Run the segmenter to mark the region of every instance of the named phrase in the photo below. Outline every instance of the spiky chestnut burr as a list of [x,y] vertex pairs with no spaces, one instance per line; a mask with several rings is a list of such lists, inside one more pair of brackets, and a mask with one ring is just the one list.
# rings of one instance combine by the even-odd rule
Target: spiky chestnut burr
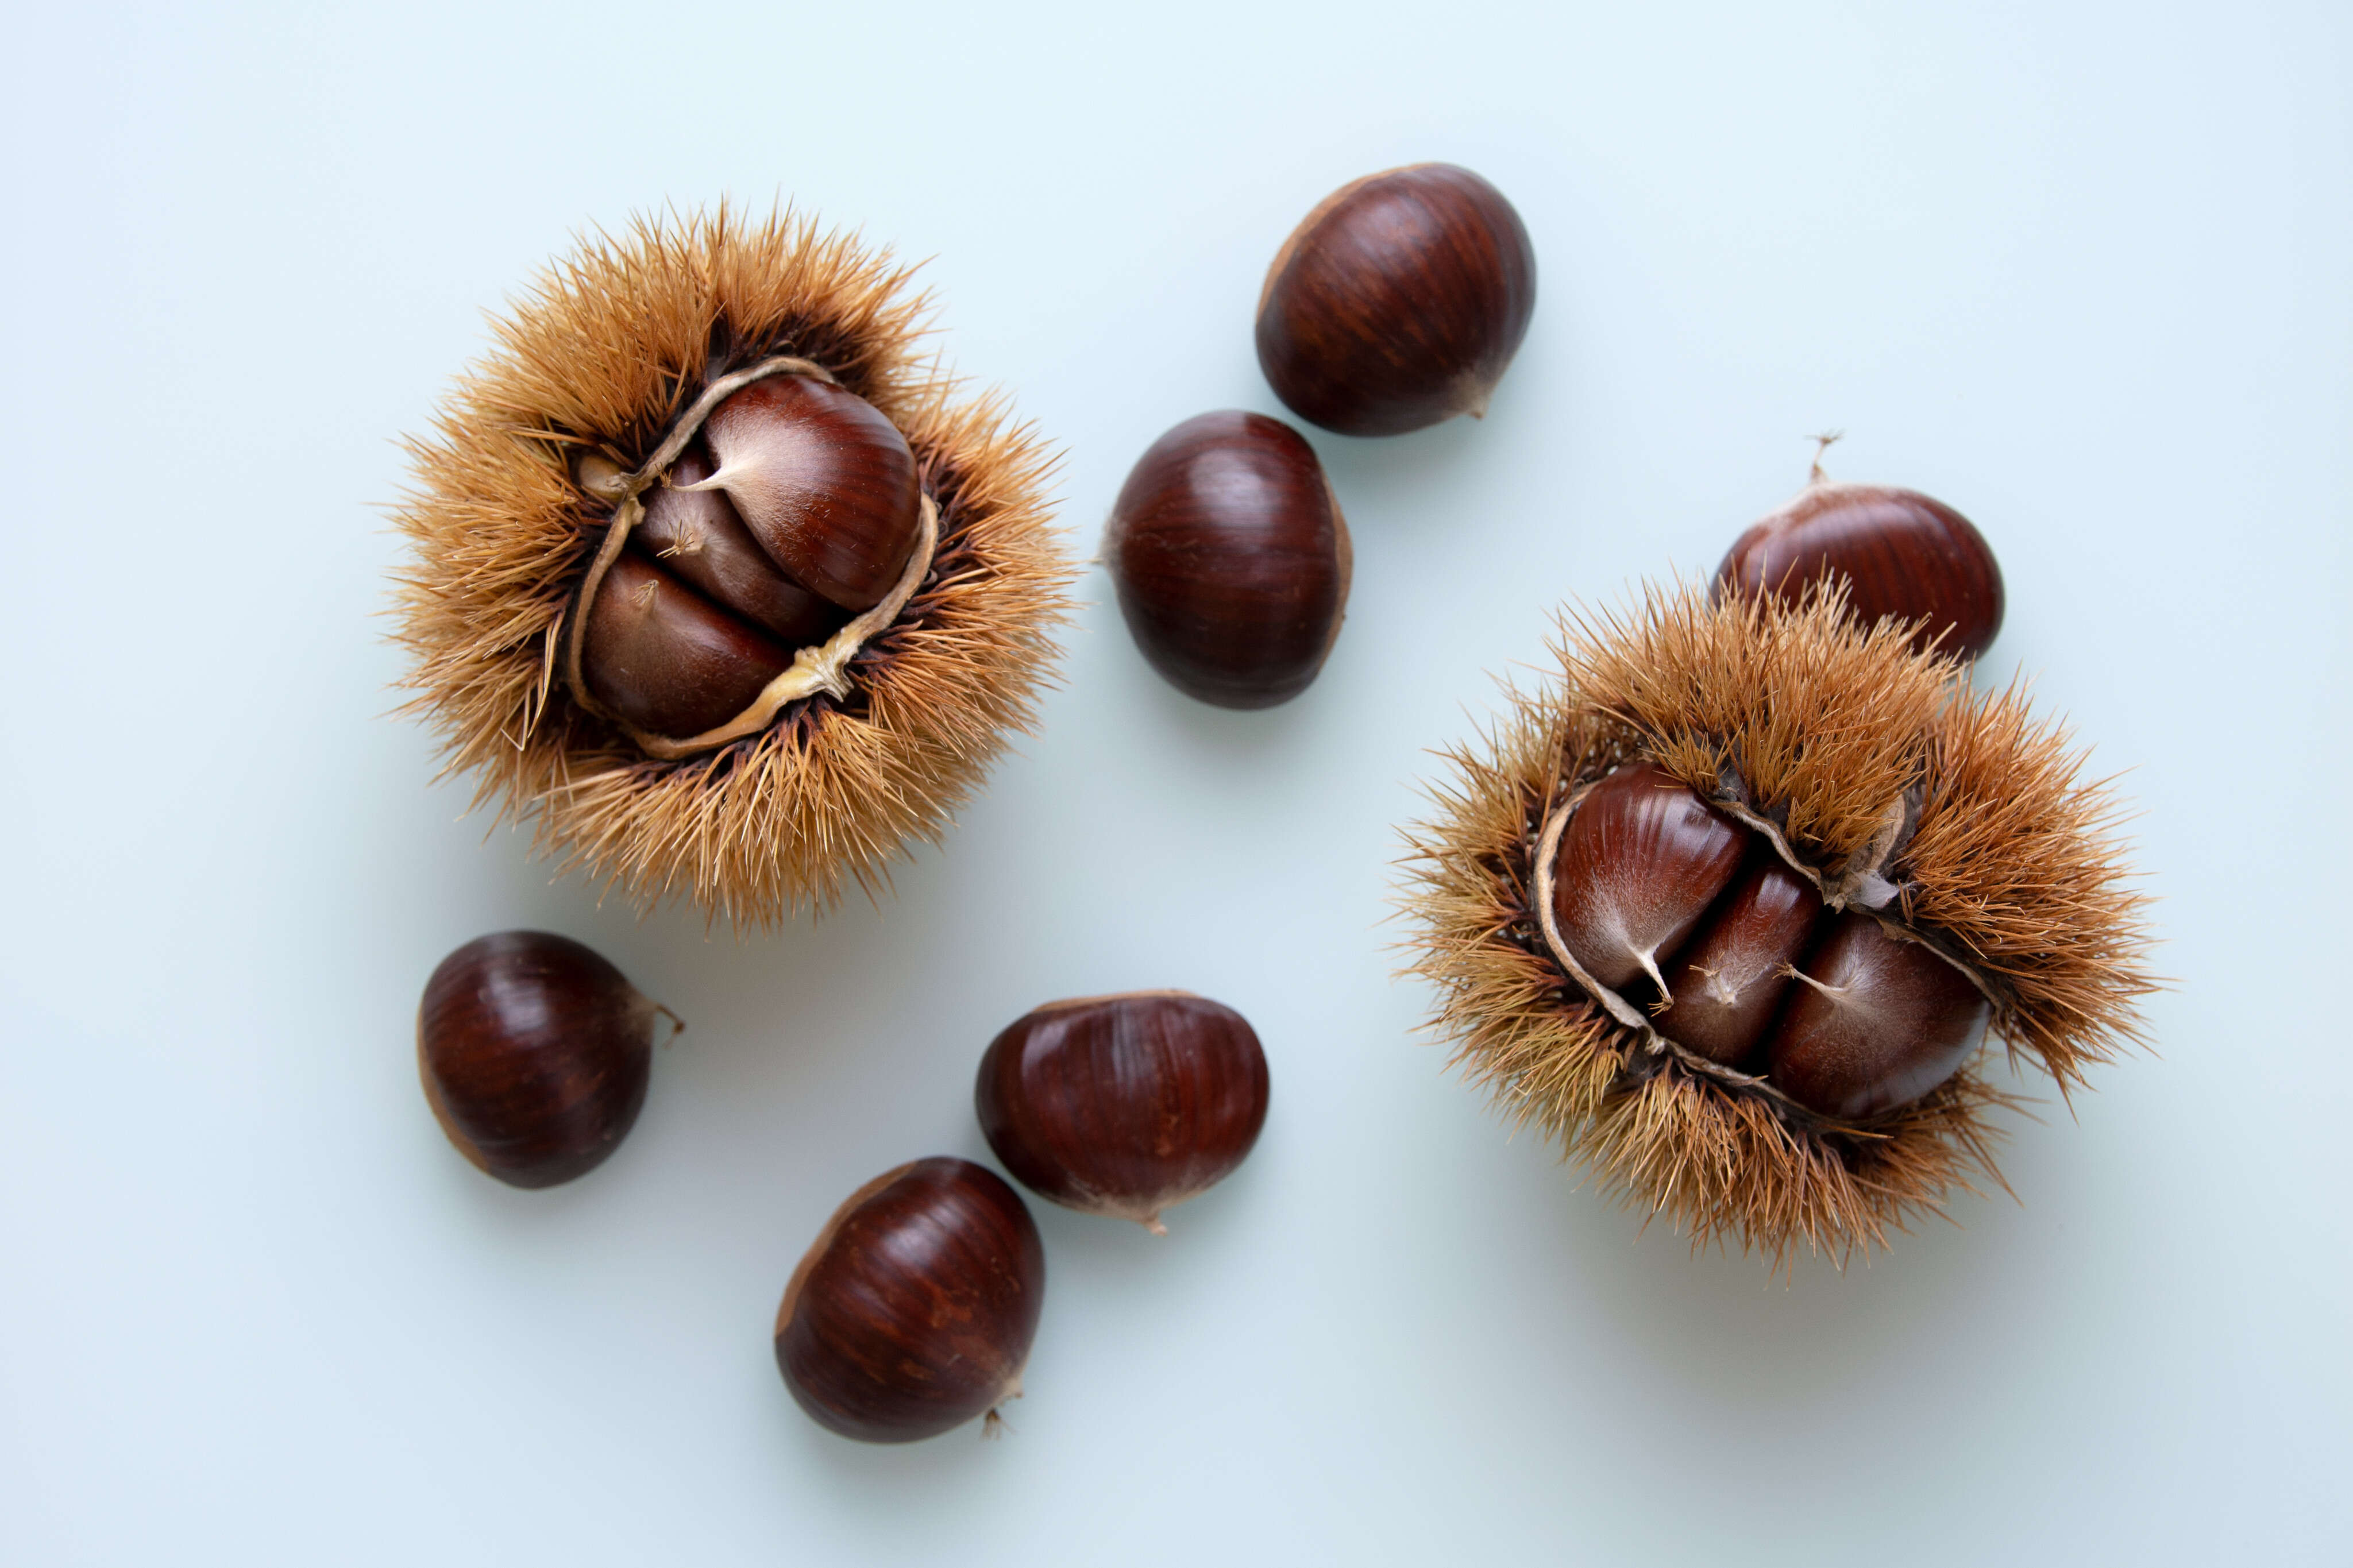
[[[1631,613],[1564,618],[1557,677],[1532,689],[1505,686],[1509,711],[1481,744],[1452,749],[1433,817],[1407,829],[1415,970],[1438,986],[1437,1027],[1456,1043],[1456,1060],[1518,1120],[1538,1125],[1627,1201],[1671,1217],[1701,1242],[1727,1236],[1785,1260],[1793,1250],[1865,1251],[1978,1173],[1996,1179],[1989,1110],[2011,1100],[1984,1077],[1964,993],[1980,995],[1991,1036],[2070,1091],[2140,1034],[2136,1002],[2150,990],[2141,904],[2108,832],[2120,805],[2105,785],[2079,781],[2080,759],[2063,728],[2033,717],[2021,689],[1973,692],[1961,661],[1913,649],[1903,624],[1854,625],[1836,586],[1796,602],[1652,589]],[[1675,1003],[1662,1014],[1594,982],[1555,928],[1551,880],[1577,806],[1630,763],[1691,791],[1709,812],[1737,823],[1821,900],[1830,937],[1801,933],[1778,968],[1787,988],[1769,1003],[1779,1021],[1862,977],[1893,974],[1878,942],[1901,952],[1909,997],[1936,1021],[1891,1040],[1853,1013],[1811,1022],[1812,1059],[1738,1047],[1734,1066],[1673,1037],[1683,970],[1672,942],[1652,953]],[[1745,875],[1715,894],[1686,942],[1705,944],[1715,923],[1745,921],[1735,945],[1770,949],[1787,910],[1750,909]]]
[[534,824],[538,847],[618,889],[640,908],[682,894],[715,915],[758,925],[884,882],[888,860],[914,838],[937,839],[1014,732],[1031,725],[1071,574],[1040,494],[1050,456],[994,397],[960,401],[937,363],[919,358],[924,305],[887,256],[785,213],[752,224],[723,208],[590,238],[541,279],[410,449],[417,478],[396,518],[414,552],[400,582],[397,637],[412,656],[410,708],[438,729],[449,771],[477,773],[477,800]]

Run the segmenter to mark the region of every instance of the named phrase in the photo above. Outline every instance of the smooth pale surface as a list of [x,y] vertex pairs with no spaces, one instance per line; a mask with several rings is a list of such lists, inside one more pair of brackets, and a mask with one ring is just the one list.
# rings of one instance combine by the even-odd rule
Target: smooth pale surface
[[[1,809],[10,827],[0,1056],[0,1554],[13,1563],[825,1563],[2345,1562],[2353,1552],[2346,1057],[2347,836],[2310,826],[2345,788],[2353,504],[2353,20],[2341,5],[1599,6],[1514,14],[1370,5],[1316,19],[1257,4],[1188,13],[747,6],[691,17],[632,8],[18,12],[5,117],[5,424],[13,454]],[[1477,168],[1523,213],[1542,268],[1535,322],[1488,416],[1377,444],[1314,436],[1358,547],[1348,626],[1314,688],[1270,713],[1216,711],[1162,685],[1130,646],[1099,572],[1043,732],[885,904],[740,941],[679,910],[640,922],[486,827],[386,689],[402,662],[381,640],[403,433],[485,339],[481,318],[578,229],[671,203],[795,197],[933,262],[952,358],[1068,446],[1064,514],[1083,556],[1136,453],[1201,409],[1275,406],[1254,365],[1250,316],[1267,259],[1304,211],[1348,177],[1420,158]],[[1641,575],[1710,573],[1735,534],[1794,491],[1825,426],[1834,474],[1916,486],[1964,510],[1998,550],[2011,599],[1989,677],[2023,668],[2127,783],[2174,990],[2149,1009],[2156,1048],[2012,1130],[2004,1168],[2023,1201],[1968,1196],[1865,1268],[1703,1255],[1599,1199],[1446,1072],[1382,918],[1414,781],[1493,708],[1486,672],[1539,659],[1557,598],[1616,602]],[[803,1417],[774,1372],[767,1329],[793,1263],[845,1194],[911,1157],[987,1154],[970,1110],[973,1066],[996,1030],[1046,998],[1160,985],[1232,1003],[1264,1038],[1274,1101],[1251,1161],[1154,1237],[1039,1203],[1051,1287],[1010,1439],[860,1448]],[[576,1186],[505,1191],[445,1145],[417,1089],[409,1029],[424,977],[459,942],[512,925],[582,937],[689,1020],[627,1145]]]

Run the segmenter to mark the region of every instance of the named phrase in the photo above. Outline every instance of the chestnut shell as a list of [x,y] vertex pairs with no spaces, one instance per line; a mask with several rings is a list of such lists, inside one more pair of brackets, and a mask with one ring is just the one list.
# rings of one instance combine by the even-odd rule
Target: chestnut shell
[[612,964],[583,943],[552,933],[515,930],[480,937],[447,955],[428,979],[418,1011],[417,1043],[420,1074],[427,1101],[449,1141],[481,1171],[519,1188],[543,1188],[572,1180],[604,1163],[635,1122],[649,1085],[655,1008]]
[[954,1157],[933,1157],[897,1167],[861,1187],[838,1209],[797,1266],[778,1309],[774,1342],[778,1367],[796,1401],[818,1423],[844,1436],[870,1442],[912,1442],[946,1432],[1016,1395],[1042,1308],[1045,1266],[1042,1241],[1022,1199],[1003,1179],[981,1166]]
[[1124,618],[1139,648],[1161,675],[1189,696],[1216,705],[1244,710],[1275,706],[1300,694],[1318,674],[1340,630],[1351,576],[1353,552],[1345,521],[1313,449],[1299,433],[1280,420],[1254,413],[1226,411],[1199,415],[1166,432],[1142,455],[1121,490],[1105,532],[1103,551]]
[[1341,188],[1313,210],[1283,245],[1269,268],[1256,319],[1256,347],[1263,373],[1285,405],[1317,426],[1351,436],[1388,436],[1419,429],[1464,413],[1481,415],[1527,331],[1535,299],[1535,264],[1527,232],[1515,210],[1494,186],[1468,169],[1428,163],[1367,176]]
[[1263,1050],[1250,1025],[1230,1007],[1189,993],[1165,990],[1076,999],[1041,1005],[999,1033],[984,1054],[976,1084],[976,1111],[992,1149],[1018,1181],[1062,1206],[1137,1221],[1160,1233],[1162,1212],[1203,1192],[1236,1169],[1256,1143],[1269,1108],[1269,1075]]
[[1816,582],[1843,577],[1849,584],[1849,611],[1866,627],[1889,616],[1907,622],[1927,617],[1910,640],[1915,651],[1931,647],[1974,660],[1991,644],[2003,624],[2005,596],[2001,574],[1990,547],[1969,520],[1941,502],[1914,490],[1889,487],[1815,482],[1781,509],[1744,531],[1723,560],[1710,594],[1719,598],[1726,586],[1746,593],[1769,592],[1790,605]]

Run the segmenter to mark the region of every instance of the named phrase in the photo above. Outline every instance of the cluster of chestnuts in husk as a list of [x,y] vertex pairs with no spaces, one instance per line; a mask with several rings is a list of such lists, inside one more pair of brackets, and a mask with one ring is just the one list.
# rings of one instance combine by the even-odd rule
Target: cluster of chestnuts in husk
[[922,353],[922,304],[887,258],[786,214],[751,224],[723,208],[588,241],[542,278],[441,408],[433,437],[411,443],[417,482],[396,518],[412,544],[396,635],[412,655],[413,708],[439,727],[451,771],[479,773],[479,795],[534,822],[541,841],[644,905],[684,894],[713,914],[759,924],[881,882],[886,862],[913,838],[937,838],[1014,731],[1029,727],[1071,575],[1046,519],[1044,446],[991,398],[957,401],[952,378]]
[[2137,1035],[2137,1000],[2150,989],[2140,903],[2109,832],[2118,806],[2103,784],[2084,784],[2064,729],[2033,718],[2022,689],[1974,689],[1970,664],[2000,630],[2004,590],[1990,548],[1960,513],[1915,491],[1828,482],[1819,466],[1803,493],[1736,540],[1709,590],[1651,591],[1633,613],[1564,620],[1558,678],[1531,690],[1507,685],[1508,715],[1479,745],[1454,749],[1435,817],[1409,829],[1417,970],[1440,988],[1439,1026],[1515,1118],[1540,1125],[1630,1202],[1672,1216],[1700,1241],[1725,1235],[1773,1254],[1870,1247],[1992,1165],[1987,1109],[2011,1100],[1978,1070],[1989,1034],[2069,1089]]
[[[1525,334],[1535,300],[1534,252],[1518,214],[1493,185],[1467,169],[1423,163],[1368,176],[1343,187],[1316,206],[1282,246],[1266,276],[1255,328],[1260,365],[1282,403],[1309,421],[1342,435],[1377,437],[1411,432],[1465,413],[1479,417]],[[1141,457],[1117,497],[1101,551],[1132,636],[1152,667],[1179,689],[1203,701],[1235,709],[1267,709],[1297,697],[1319,673],[1340,632],[1350,583],[1353,547],[1342,510],[1311,446],[1294,428],[1269,416],[1232,411],[1199,415],[1166,432]]]
[[[821,1426],[850,1438],[901,1443],[941,1434],[1017,1396],[1043,1302],[1044,1244],[1021,1196],[998,1175],[966,1160],[937,1156],[898,1166],[858,1189],[828,1220],[791,1276],[775,1321],[775,1357],[792,1396]],[[1041,1005],[997,1035],[981,1058],[974,1103],[987,1142],[1013,1176],[1045,1198],[1075,1210],[1132,1220],[1165,1236],[1160,1215],[1228,1176],[1254,1147],[1269,1107],[1269,1071],[1256,1032],[1231,1008],[1189,993],[1160,990],[1077,999]],[[601,1165],[633,1125],[646,1097],[657,1020],[675,1016],[644,997],[607,961],[577,942],[544,932],[509,931],[479,938],[447,956],[428,980],[417,1016],[418,1065],[427,1100],[450,1142],[479,1169],[519,1188],[552,1187]]]

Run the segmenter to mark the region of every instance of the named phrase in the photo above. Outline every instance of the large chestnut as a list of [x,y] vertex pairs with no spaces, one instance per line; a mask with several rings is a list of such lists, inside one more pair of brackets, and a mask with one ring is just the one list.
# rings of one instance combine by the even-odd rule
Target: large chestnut
[[452,1144],[480,1170],[517,1187],[543,1188],[572,1180],[603,1163],[634,1124],[647,1092],[655,1019],[668,1011],[639,994],[609,962],[576,941],[545,932],[513,931],[480,937],[453,952],[432,972],[420,1004],[417,1034],[420,1074],[427,1102]]
[[1811,482],[1788,503],[1742,532],[1719,567],[1712,592],[1768,593],[1792,604],[1818,582],[1845,581],[1850,612],[1866,627],[1886,617],[1920,624],[1912,633],[1912,647],[1976,658],[1992,643],[2001,626],[2005,605],[2002,577],[1989,545],[1970,521],[1937,500],[1901,488],[1829,482],[1818,464]]
[[1021,1394],[1020,1380],[1039,1321],[1045,1279],[1042,1241],[1022,1199],[1000,1176],[961,1158],[934,1157],[895,1167],[857,1190],[831,1216],[790,1278],[776,1320],[775,1353],[785,1382],[802,1408],[819,1424],[844,1436],[872,1442],[907,1442],[933,1436],[986,1413],[995,1424],[997,1405]]
[[1678,780],[1649,763],[1632,763],[1618,769],[1588,790],[1561,837],[1552,887],[1552,911],[1559,934],[1588,975],[1604,986],[1621,988],[1645,975],[1663,986],[1658,961],[1688,935],[1736,872],[1745,849],[1745,835],[1737,826],[1706,805]]
[[1908,1102],[1945,1081],[1979,1047],[1990,1021],[1990,1003],[1971,978],[1926,945],[1892,936],[1873,918],[1852,911],[1838,919],[1818,950],[1794,976],[1798,982],[1768,1047],[1771,1079],[1795,1100],[1825,1114],[1855,1120]]
[[1037,1008],[999,1033],[983,1056],[976,1088],[976,1110],[992,1150],[1018,1181],[1062,1206],[1134,1221],[1161,1235],[1163,1212],[1205,1191],[1237,1167],[1255,1145],[1269,1107],[1269,1075],[1263,1051],[1251,1026],[1234,1009],[1188,992],[1148,991],[1054,1002]]
[[1256,325],[1257,352],[1267,380],[1289,408],[1319,426],[1349,436],[1386,436],[1419,429],[1465,413],[1480,416],[1526,333],[1535,300],[1535,266],[1529,237],[1516,211],[1494,186],[1468,169],[1427,163],[1366,176],[1339,189],[1311,211],[1277,253],[1263,285]]
[[1167,680],[1196,699],[1230,709],[1264,709],[1289,700],[1313,682],[1339,633],[1350,581],[1353,553],[1345,520],[1311,447],[1292,426],[1263,415],[1232,411],[1198,415],[1166,432],[1141,457],[1118,495],[1102,550],[1127,624],[1141,652]]

